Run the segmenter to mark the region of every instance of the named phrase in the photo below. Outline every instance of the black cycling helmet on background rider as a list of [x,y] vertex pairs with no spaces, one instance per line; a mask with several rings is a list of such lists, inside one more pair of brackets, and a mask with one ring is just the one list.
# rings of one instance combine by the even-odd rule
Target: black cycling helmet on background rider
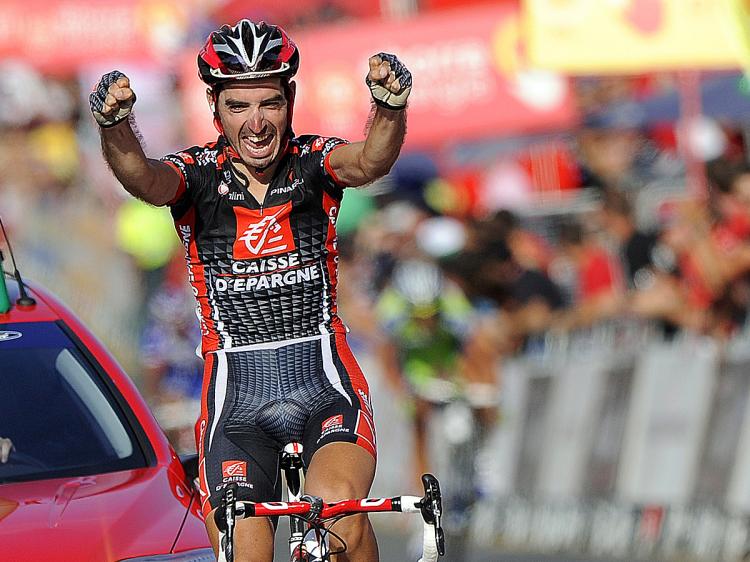
[[[197,60],[200,79],[210,87],[213,93],[215,103],[222,84],[235,80],[247,80],[280,77],[286,93],[289,110],[288,120],[290,134],[294,91],[289,85],[289,81],[297,72],[299,65],[299,52],[295,44],[280,26],[243,19],[233,26],[225,25],[210,34],[204,46],[198,54]],[[216,110],[214,110],[216,126],[223,135]]]

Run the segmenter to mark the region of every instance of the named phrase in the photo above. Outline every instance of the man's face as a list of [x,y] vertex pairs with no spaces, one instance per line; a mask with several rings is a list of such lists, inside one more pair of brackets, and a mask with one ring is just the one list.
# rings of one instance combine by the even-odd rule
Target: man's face
[[218,96],[217,109],[225,135],[233,147],[248,166],[256,168],[265,168],[274,162],[282,149],[282,140],[288,124],[287,101],[284,89],[279,78],[267,79],[233,83],[223,88]]

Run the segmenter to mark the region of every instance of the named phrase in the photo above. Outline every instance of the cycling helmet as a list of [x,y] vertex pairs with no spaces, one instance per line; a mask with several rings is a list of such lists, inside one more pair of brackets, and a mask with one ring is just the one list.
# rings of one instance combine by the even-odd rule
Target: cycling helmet
[[398,263],[392,273],[391,286],[410,306],[414,315],[421,317],[430,317],[438,311],[440,298],[444,287],[444,279],[442,273],[435,263],[418,259],[410,259]]
[[225,81],[234,80],[259,79],[277,76],[288,79],[296,74],[299,64],[299,53],[297,48],[281,27],[243,19],[233,26],[225,25],[218,30],[211,33],[197,58],[200,79],[211,87]]

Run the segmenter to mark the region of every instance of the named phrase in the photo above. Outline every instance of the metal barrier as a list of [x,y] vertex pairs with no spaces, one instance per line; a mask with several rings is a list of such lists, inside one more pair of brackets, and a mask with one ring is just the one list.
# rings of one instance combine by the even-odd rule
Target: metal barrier
[[[692,560],[740,560],[749,546],[750,484],[750,336],[745,332],[724,346],[706,337],[683,334],[667,342],[652,325],[622,320],[580,332],[539,338],[525,355],[506,360],[499,371],[502,383],[501,421],[478,458],[482,487],[472,529],[476,542],[542,552],[570,552],[627,559]],[[388,412],[378,411],[379,432],[384,435],[409,435],[393,424],[406,422],[388,405]],[[403,478],[403,470],[380,466],[382,478]],[[404,464],[403,453],[391,457],[383,451],[384,462]],[[381,389],[376,389],[376,408],[387,403]],[[384,489],[396,485],[382,479]]]
[[635,323],[629,326],[607,325],[544,347],[544,353],[512,359],[503,371],[505,420],[515,420],[500,427],[494,438],[506,455],[496,461],[516,468],[500,472],[507,479],[495,488],[504,492],[491,500],[500,515],[497,537],[519,545],[519,529],[528,518],[533,522],[525,545],[537,549],[569,549],[595,554],[610,554],[626,557],[654,556],[679,560],[738,560],[748,547],[747,516],[750,512],[750,339],[743,333],[723,349],[715,340],[685,333],[670,341],[659,338],[653,326]]

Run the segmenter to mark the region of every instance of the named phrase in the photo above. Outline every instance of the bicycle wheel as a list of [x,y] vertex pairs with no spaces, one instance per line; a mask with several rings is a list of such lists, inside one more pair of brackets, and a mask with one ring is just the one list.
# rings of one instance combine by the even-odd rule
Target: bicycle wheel
[[446,562],[462,562],[468,558],[470,547],[470,531],[473,508],[477,500],[476,469],[476,455],[481,441],[480,434],[471,406],[465,400],[455,400],[444,406],[439,413],[439,424],[443,449],[442,476],[443,501],[445,510],[443,520],[446,544]]

